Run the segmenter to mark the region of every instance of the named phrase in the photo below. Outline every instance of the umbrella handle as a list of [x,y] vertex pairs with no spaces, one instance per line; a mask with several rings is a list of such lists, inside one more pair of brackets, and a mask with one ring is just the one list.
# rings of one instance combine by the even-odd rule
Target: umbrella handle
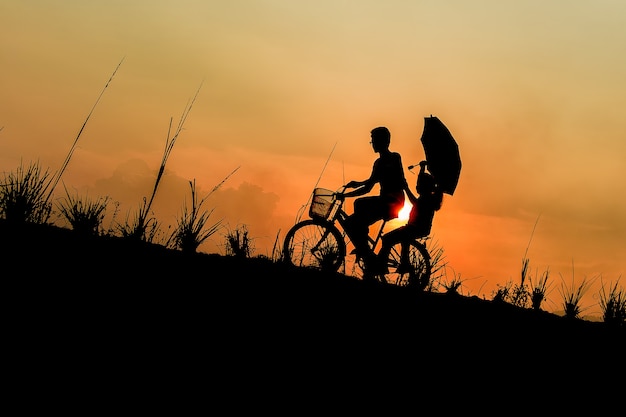
[[427,165],[427,161],[423,160],[424,161],[420,161],[420,163],[408,166],[408,169],[411,170],[417,166],[424,167]]

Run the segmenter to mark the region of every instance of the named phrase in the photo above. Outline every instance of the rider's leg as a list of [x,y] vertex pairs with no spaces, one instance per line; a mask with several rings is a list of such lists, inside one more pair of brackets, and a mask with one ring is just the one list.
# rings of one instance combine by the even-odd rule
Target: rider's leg
[[421,233],[419,228],[412,224],[408,224],[403,227],[404,229],[403,234],[401,238],[402,245],[401,246],[401,272],[412,272],[411,260],[409,259],[409,255],[411,246],[411,242],[420,237],[425,235]]
[[383,218],[380,206],[380,199],[377,197],[369,196],[365,197],[357,198],[354,203],[354,213],[348,217],[346,223],[346,228],[352,242],[357,252],[363,256],[368,256],[372,253],[372,249],[369,244],[368,238],[369,232],[369,226]]
[[408,239],[403,239],[401,243],[401,257],[400,266],[398,270],[399,274],[400,273],[410,272],[410,262],[409,258],[410,240]]
[[370,244],[369,237],[369,227],[376,222],[383,218],[380,201],[379,197],[362,197],[354,201],[354,213],[347,218],[345,225],[346,230],[354,247],[358,257],[363,261],[364,271],[363,279],[373,278],[377,273],[377,258]]
[[390,231],[384,234],[381,239],[382,245],[377,257],[377,263],[382,273],[388,273],[388,267],[387,263],[390,250],[393,245],[399,241],[401,233],[401,227]]
[[410,247],[410,243],[414,237],[414,232],[411,227],[404,225],[386,233],[382,238],[382,247],[379,253],[379,263],[387,267],[386,263],[389,252],[392,246],[401,242],[400,264],[398,265],[397,272],[402,273],[410,271],[410,261],[409,257]]

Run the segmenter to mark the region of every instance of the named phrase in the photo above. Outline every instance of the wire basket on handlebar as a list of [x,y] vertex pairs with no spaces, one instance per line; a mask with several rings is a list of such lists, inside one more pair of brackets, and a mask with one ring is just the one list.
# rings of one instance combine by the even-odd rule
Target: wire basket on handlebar
[[335,192],[327,189],[321,188],[315,188],[313,194],[312,201],[309,210],[309,216],[312,218],[320,218],[326,220],[331,216],[332,211],[335,201]]

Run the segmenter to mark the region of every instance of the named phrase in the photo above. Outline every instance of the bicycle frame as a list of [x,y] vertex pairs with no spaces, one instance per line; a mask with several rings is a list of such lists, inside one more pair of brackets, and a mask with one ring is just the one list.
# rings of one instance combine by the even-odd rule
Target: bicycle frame
[[[341,231],[344,237],[344,241],[346,244],[351,241],[351,237],[346,227],[347,219],[349,216],[347,212],[343,209],[344,199],[336,199],[330,215],[327,221],[337,227],[338,223],[341,227]],[[383,235],[388,221],[383,219],[377,232],[373,237],[368,233],[368,243],[373,253],[377,255],[377,249]],[[363,260],[358,254],[354,262],[358,264]],[[336,193],[341,194],[345,191],[345,186],[342,186]],[[361,265],[362,270],[365,265]]]
[[[328,221],[334,224],[335,222],[339,224],[344,235],[351,241],[351,237],[345,226],[347,219],[348,215],[340,206],[337,211],[337,214],[335,218]],[[384,229],[387,222],[386,220],[382,220],[382,222],[374,238],[368,234],[368,242],[373,252],[376,253],[376,249],[381,238],[384,233]]]
[[[309,213],[310,219],[298,221],[287,233],[283,247],[283,255],[286,262],[295,266],[311,267],[331,271],[337,271],[342,265],[348,270],[347,245],[351,238],[346,226],[349,216],[343,209],[344,198],[334,198],[330,209],[325,211]],[[421,238],[408,241],[395,243],[382,254],[378,254],[379,259],[384,260],[386,266],[382,272],[376,272],[377,279],[387,283],[390,276],[396,285],[412,285],[411,282],[418,282],[422,288],[424,282],[428,283],[431,269],[429,253]],[[387,221],[383,220],[375,236],[368,233],[368,243],[375,254],[383,248],[379,248]],[[357,255],[352,265],[354,276],[364,273],[371,266],[378,270],[377,265],[366,265],[361,257]],[[335,193],[340,195],[343,190]]]

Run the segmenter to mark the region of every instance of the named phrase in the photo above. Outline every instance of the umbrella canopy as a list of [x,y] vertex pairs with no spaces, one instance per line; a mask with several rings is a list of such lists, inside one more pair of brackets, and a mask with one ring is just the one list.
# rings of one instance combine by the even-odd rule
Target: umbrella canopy
[[444,193],[452,195],[456,189],[460,174],[461,168],[461,161],[458,146],[455,140],[446,126],[438,118],[431,115],[430,117],[424,117],[425,121],[423,133],[421,137],[421,141],[424,149],[428,168]]

